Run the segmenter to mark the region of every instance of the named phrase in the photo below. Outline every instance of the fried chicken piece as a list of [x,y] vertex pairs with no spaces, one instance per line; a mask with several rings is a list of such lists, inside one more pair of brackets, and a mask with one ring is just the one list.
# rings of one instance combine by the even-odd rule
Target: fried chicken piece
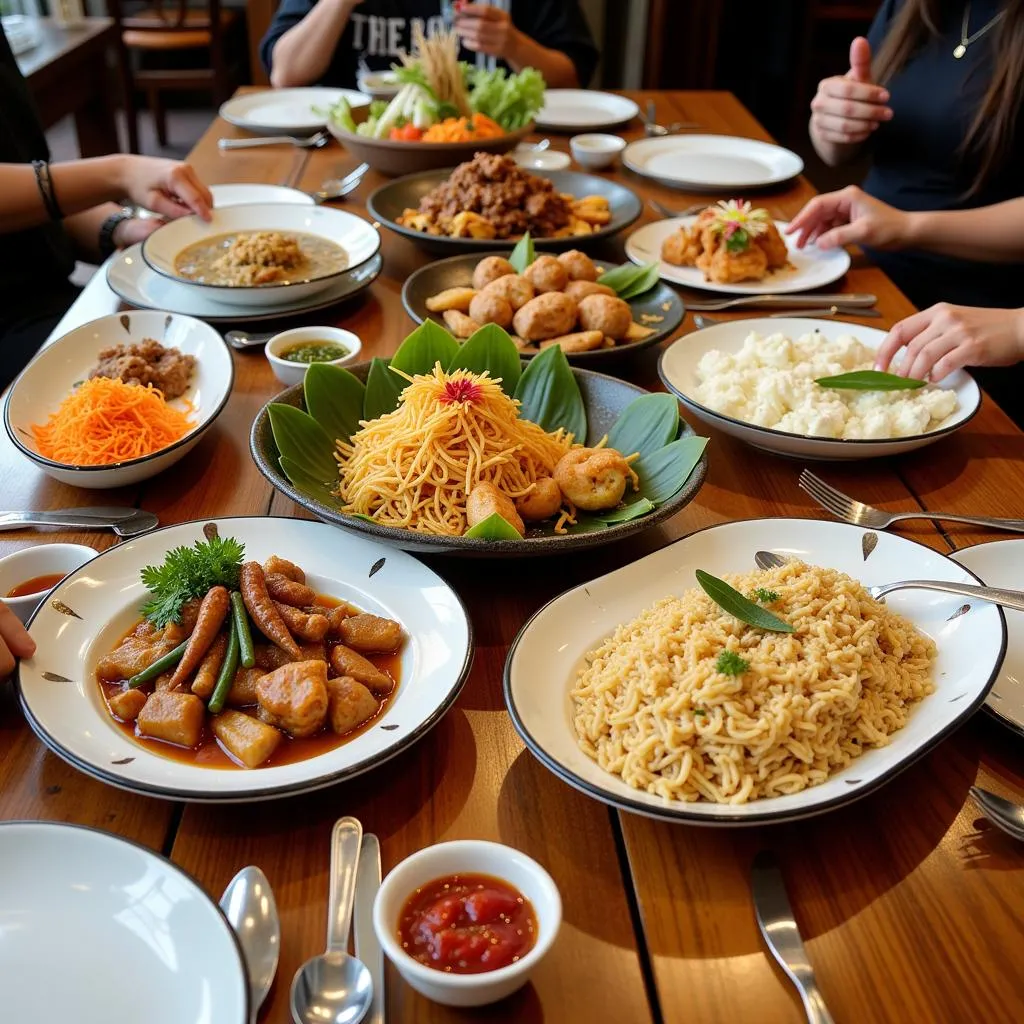
[[767,257],[763,249],[753,244],[742,250],[731,252],[725,244],[717,246],[706,266],[702,267],[708,280],[722,284],[733,284],[748,280],[762,280],[766,274],[768,267]]
[[767,222],[765,232],[754,237],[755,244],[765,252],[768,270],[775,270],[785,267],[788,263],[788,250],[786,244],[774,222]]

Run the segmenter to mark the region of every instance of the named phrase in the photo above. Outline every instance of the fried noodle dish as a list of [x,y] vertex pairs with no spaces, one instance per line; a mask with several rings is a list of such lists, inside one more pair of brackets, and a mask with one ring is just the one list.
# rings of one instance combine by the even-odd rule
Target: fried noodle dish
[[872,598],[856,580],[836,571],[794,561],[772,570],[725,578],[743,595],[755,595],[770,611],[795,627],[793,633],[773,633],[750,627],[719,607],[699,588],[661,599],[590,652],[571,692],[574,725],[580,748],[603,768],[633,787],[671,801],[737,803],[795,793],[824,782],[870,749],[887,745],[892,734],[904,727],[915,704],[933,692],[934,644],[903,618]]

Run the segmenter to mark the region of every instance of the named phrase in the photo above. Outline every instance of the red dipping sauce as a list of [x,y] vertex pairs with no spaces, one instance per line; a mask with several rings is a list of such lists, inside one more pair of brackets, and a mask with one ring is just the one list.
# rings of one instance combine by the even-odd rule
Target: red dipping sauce
[[9,598],[28,596],[50,590],[63,580],[66,574],[62,573],[57,573],[38,576],[25,581],[12,588],[5,596]]
[[476,974],[496,970],[516,962],[536,945],[537,921],[533,907],[521,893],[503,880],[483,874],[458,874],[437,879],[416,890],[404,905],[399,920],[399,942],[408,954],[425,966],[454,974]]

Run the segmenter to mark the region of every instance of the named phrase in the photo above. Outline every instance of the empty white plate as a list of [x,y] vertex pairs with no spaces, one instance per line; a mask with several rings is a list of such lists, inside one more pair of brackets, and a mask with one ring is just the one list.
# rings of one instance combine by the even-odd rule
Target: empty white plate
[[638,140],[627,146],[622,157],[624,165],[636,173],[667,185],[697,191],[727,191],[768,186],[786,181],[800,174],[804,165],[802,159],[791,151],[760,141],[731,136],[686,134]]
[[370,105],[370,97],[358,91],[345,89],[313,87],[261,91],[237,96],[224,103],[219,110],[220,116],[230,124],[258,134],[311,134],[326,127],[328,110],[342,97],[354,108]]
[[774,294],[800,292],[828,285],[844,276],[851,264],[850,254],[843,248],[820,250],[813,244],[797,250],[791,237],[784,234],[788,222],[774,221],[787,245],[790,266],[771,272],[761,281],[750,281],[734,284],[722,284],[706,280],[703,271],[694,266],[679,266],[665,262],[660,255],[663,242],[681,227],[691,227],[697,220],[696,215],[657,221],[644,225],[629,236],[625,248],[628,258],[638,264],[657,262],[661,279],[692,288],[729,294]]
[[314,205],[315,201],[312,196],[297,189],[279,185],[250,183],[231,183],[210,186],[215,208],[262,203],[287,203],[297,205]]
[[570,89],[548,89],[545,94],[544,106],[534,121],[538,128],[569,132],[586,131],[612,127],[628,122],[639,114],[639,108],[635,102],[625,97],[606,92]]
[[[1024,736],[1024,614],[1011,611],[1007,613],[1008,642],[1006,654],[994,686],[986,702],[986,709],[1019,734]],[[1005,539],[976,545],[956,552],[951,557],[977,575],[987,585],[1020,590],[1024,578],[1024,539]]]
[[191,878],[167,860],[138,845],[97,830],[53,822],[19,821],[0,823],[0,990],[3,994],[5,1020],[12,1022],[63,1021],[79,1024],[117,1024],[143,1020],[148,1024],[249,1024],[249,999],[246,972],[234,933],[219,909]]

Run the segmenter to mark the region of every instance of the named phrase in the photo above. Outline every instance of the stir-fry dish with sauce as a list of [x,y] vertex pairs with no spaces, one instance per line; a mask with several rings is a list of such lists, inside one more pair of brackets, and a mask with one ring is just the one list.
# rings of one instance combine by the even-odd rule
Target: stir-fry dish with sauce
[[288,763],[314,756],[346,742],[382,713],[399,683],[399,653],[405,638],[400,624],[315,592],[301,567],[274,554],[262,564],[245,560],[241,543],[212,534],[203,542],[170,551],[163,565],[144,569],[141,576],[152,597],[142,608],[143,618],[96,667],[98,681],[110,715],[151,749],[204,766],[254,768]]

